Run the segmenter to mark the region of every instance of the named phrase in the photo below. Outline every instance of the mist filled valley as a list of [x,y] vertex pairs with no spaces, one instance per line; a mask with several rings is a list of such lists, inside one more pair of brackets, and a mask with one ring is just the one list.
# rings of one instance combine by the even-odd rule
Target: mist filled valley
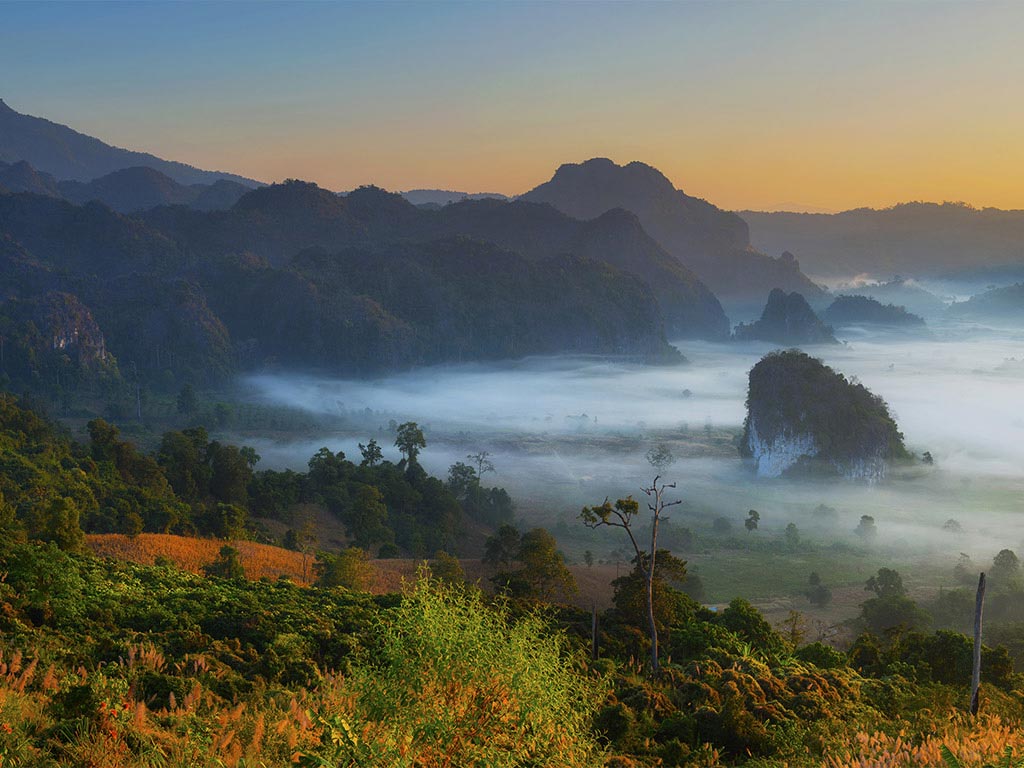
[[1024,9],[1011,4],[573,3],[281,3],[0,3],[0,71],[10,75],[0,102],[0,768],[1011,768],[1024,764],[1024,205],[1019,195],[1020,101],[1013,89]]
[[[321,426],[317,433],[284,440],[239,436],[239,440],[255,446],[268,467],[300,469],[321,445],[358,456],[358,444],[373,436],[385,447],[394,440],[389,425],[415,420],[429,439],[420,461],[430,473],[443,477],[451,465],[483,449],[496,467],[489,481],[505,487],[515,500],[517,517],[523,524],[550,527],[575,562],[590,548],[603,557],[619,548],[590,535],[576,520],[580,507],[611,497],[637,496],[655,472],[644,456],[652,446],[667,445],[677,460],[663,474],[676,483],[684,505],[674,512],[670,528],[687,527],[696,535],[693,544],[679,551],[700,569],[707,540],[718,541],[713,520],[726,517],[739,535],[749,508],[761,512],[759,534],[782,538],[787,524],[795,523],[804,538],[821,546],[863,544],[854,533],[861,515],[874,516],[879,532],[875,545],[893,559],[931,563],[928,587],[953,586],[953,567],[962,551],[983,562],[1005,547],[1018,548],[1024,540],[1019,498],[1024,490],[1024,418],[1017,412],[1024,379],[1024,330],[946,323],[919,339],[863,327],[841,329],[842,345],[807,349],[835,369],[856,378],[888,402],[912,452],[932,455],[935,464],[906,467],[881,483],[758,478],[737,450],[745,413],[748,371],[774,345],[763,343],[676,342],[688,361],[680,366],[658,367],[584,357],[533,358],[497,365],[440,366],[384,378],[349,380],[280,374],[247,377],[238,384],[242,398],[311,413]],[[738,595],[771,597],[754,568],[747,583],[704,581],[709,598],[722,603]],[[960,523],[956,531],[942,528],[950,519]],[[712,559],[730,559],[717,550]],[[399,459],[392,446],[384,454]]]

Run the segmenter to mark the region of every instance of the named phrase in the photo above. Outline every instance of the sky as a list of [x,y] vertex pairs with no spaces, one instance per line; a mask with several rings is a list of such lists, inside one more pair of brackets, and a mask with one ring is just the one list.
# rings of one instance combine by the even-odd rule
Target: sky
[[1024,45],[1024,2],[678,2],[288,2],[11,3],[0,0],[0,98],[20,112],[46,117],[111,143],[210,169],[232,171],[267,182],[300,177],[339,191],[370,182],[394,191],[424,187],[519,194],[546,180],[560,164],[601,156],[623,163],[638,159],[660,168],[682,190],[729,209],[844,209],[914,200],[955,200],[983,206],[1024,209]]

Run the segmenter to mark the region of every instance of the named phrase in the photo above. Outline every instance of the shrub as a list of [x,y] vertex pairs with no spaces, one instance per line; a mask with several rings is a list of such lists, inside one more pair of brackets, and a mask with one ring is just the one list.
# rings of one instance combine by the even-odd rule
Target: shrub
[[582,676],[567,655],[563,636],[550,631],[535,613],[513,622],[503,609],[486,607],[480,594],[429,580],[423,575],[382,628],[380,650],[357,664],[345,682],[345,709],[322,718],[324,750],[306,758],[306,765],[414,766],[449,765],[521,766],[532,765],[588,766],[600,764],[602,753],[589,727],[600,693],[594,679]]

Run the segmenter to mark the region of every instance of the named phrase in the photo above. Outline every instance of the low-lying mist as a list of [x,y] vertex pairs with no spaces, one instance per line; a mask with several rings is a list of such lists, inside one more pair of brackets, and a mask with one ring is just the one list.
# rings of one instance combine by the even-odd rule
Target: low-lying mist
[[[988,558],[999,549],[1024,547],[1024,518],[1020,515],[1024,489],[1024,332],[960,325],[933,328],[928,338],[885,335],[864,328],[840,329],[844,344],[806,349],[849,377],[855,377],[888,402],[913,453],[930,452],[936,463],[898,470],[886,482],[872,486],[840,481],[757,480],[735,450],[745,413],[746,373],[773,346],[759,343],[679,342],[690,363],[676,367],[650,367],[586,357],[535,358],[499,364],[434,367],[373,380],[344,380],[280,374],[253,376],[241,383],[249,398],[303,410],[322,419],[323,431],[298,440],[276,441],[240,436],[263,456],[262,467],[301,467],[321,445],[358,458],[358,443],[376,437],[389,458],[398,459],[388,422],[418,421],[429,443],[420,460],[429,472],[444,476],[449,465],[483,449],[489,451],[497,471],[484,477],[485,483],[504,486],[514,497],[523,523],[578,528],[573,519],[581,506],[638,492],[654,475],[643,454],[656,443],[668,443],[678,460],[666,473],[686,503],[675,511],[673,525],[707,526],[714,517],[725,516],[739,529],[748,508],[760,510],[763,529],[780,529],[794,521],[806,535],[838,540],[851,537],[861,515],[875,516],[881,541],[916,551],[969,552]],[[957,520],[964,531],[952,534],[942,526],[949,519]],[[836,509],[834,516],[814,512],[821,503]]]

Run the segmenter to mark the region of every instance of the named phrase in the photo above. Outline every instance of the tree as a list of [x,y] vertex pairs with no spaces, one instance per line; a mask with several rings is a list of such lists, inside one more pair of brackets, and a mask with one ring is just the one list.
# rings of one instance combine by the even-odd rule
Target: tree
[[240,552],[235,548],[229,545],[223,545],[219,551],[218,559],[203,568],[207,575],[231,579],[243,579],[245,575],[240,558]]
[[586,566],[589,568],[593,566],[594,559],[593,554],[590,550],[586,550],[583,555],[583,559]]
[[549,600],[554,593],[559,592],[565,594],[574,593],[578,590],[574,578],[565,564],[563,555],[558,551],[555,537],[544,528],[535,528],[522,535],[516,558],[523,566],[517,574],[516,582],[529,588],[528,596]]
[[744,523],[745,528],[749,532],[757,530],[760,519],[759,513],[755,510],[752,509],[748,511],[748,516]]
[[659,473],[664,473],[671,465],[675,463],[676,458],[669,447],[665,443],[660,443],[647,451],[645,458],[650,465]]
[[467,496],[472,488],[479,486],[479,476],[474,468],[462,462],[457,462],[449,468],[447,485],[452,494],[457,498],[461,500]]
[[929,620],[929,616],[919,609],[914,601],[908,597],[900,574],[892,569],[882,568],[866,582],[865,590],[872,592],[877,596],[862,603],[862,620],[870,631],[880,634],[888,633],[896,630],[903,631],[916,629],[925,626]]
[[961,552],[953,572],[955,580],[962,584],[969,585],[974,584],[977,570],[968,554]]
[[488,538],[485,543],[484,555],[482,559],[484,563],[496,568],[509,565],[515,560],[520,544],[520,533],[514,526],[506,524],[499,527],[495,534]]
[[209,446],[207,451],[210,462],[210,476],[209,487],[210,495],[219,502],[245,507],[248,505],[248,487],[253,477],[251,460],[254,453],[248,455],[245,450],[231,445],[224,445],[214,441]]
[[[670,583],[689,585],[690,581],[686,562],[676,557],[666,550],[659,550],[657,557],[658,567],[652,584],[652,599],[656,622],[659,632],[683,621],[693,611],[693,605],[687,598],[685,593],[673,588]],[[614,589],[613,604],[625,620],[638,626],[643,626],[648,621],[646,597],[647,586],[645,578],[634,557],[632,570],[611,582]]]
[[877,535],[877,528],[873,517],[869,515],[862,515],[859,523],[854,532],[867,542],[873,541]]
[[785,536],[787,545],[794,548],[800,545],[800,536],[799,531],[795,523],[790,522],[785,529]]
[[326,447],[322,447],[308,460],[308,476],[311,483],[318,492],[323,493],[337,484],[345,477],[345,454],[340,450],[336,454]]
[[1000,586],[1009,586],[1015,584],[1019,578],[1020,570],[1020,566],[1019,559],[1013,551],[1008,549],[1003,549],[994,557],[991,572],[992,579]]
[[191,384],[185,384],[178,394],[176,403],[178,413],[190,417],[194,416],[198,411],[199,404],[197,396],[194,389]]
[[880,598],[902,597],[906,595],[906,590],[903,583],[901,575],[895,570],[887,568],[880,568],[875,576],[870,577],[866,583],[865,590],[874,592]]
[[358,445],[362,458],[361,466],[373,467],[382,461],[383,457],[382,450],[375,439],[370,439],[366,445],[361,443]]
[[824,607],[830,603],[832,599],[832,591],[824,585],[819,583],[811,586],[805,593],[809,601],[814,605],[820,608]]
[[460,585],[465,583],[465,573],[458,559],[446,552],[442,551],[438,551],[435,555],[434,560],[430,567],[431,576],[438,581],[452,585]]
[[366,549],[377,543],[387,543],[393,535],[388,523],[388,511],[380,490],[375,486],[359,484],[345,516],[345,524],[355,546]]
[[84,534],[80,525],[80,512],[73,499],[66,497],[57,497],[49,504],[48,515],[47,538],[52,541],[62,550],[74,552],[80,552],[84,546]]
[[469,454],[465,457],[472,462],[476,468],[476,476],[479,482],[485,473],[490,472],[496,472],[493,463],[489,460],[490,452],[483,450],[474,454]]
[[712,529],[715,533],[724,535],[729,533],[733,527],[731,523],[725,516],[719,516],[712,522]]
[[365,590],[368,586],[372,577],[373,570],[366,552],[356,547],[350,547],[337,554],[319,553],[314,567],[317,577],[317,586],[332,587],[339,586],[353,590]]
[[679,499],[668,503],[664,497],[665,491],[676,487],[675,483],[660,483],[660,476],[656,475],[651,485],[642,489],[651,501],[647,505],[652,514],[650,549],[646,551],[641,548],[634,533],[633,527],[639,512],[639,504],[630,497],[617,500],[613,506],[607,499],[599,507],[584,507],[579,516],[586,526],[593,529],[601,526],[618,527],[626,531],[636,555],[636,565],[645,582],[645,600],[651,648],[652,676],[658,676],[660,672],[658,653],[658,631],[654,610],[654,583],[658,555],[657,542],[659,523],[665,518],[664,513],[666,508],[682,503]]
[[405,422],[397,427],[395,445],[400,451],[408,464],[415,464],[420,450],[426,447],[426,442],[424,434],[416,422]]

